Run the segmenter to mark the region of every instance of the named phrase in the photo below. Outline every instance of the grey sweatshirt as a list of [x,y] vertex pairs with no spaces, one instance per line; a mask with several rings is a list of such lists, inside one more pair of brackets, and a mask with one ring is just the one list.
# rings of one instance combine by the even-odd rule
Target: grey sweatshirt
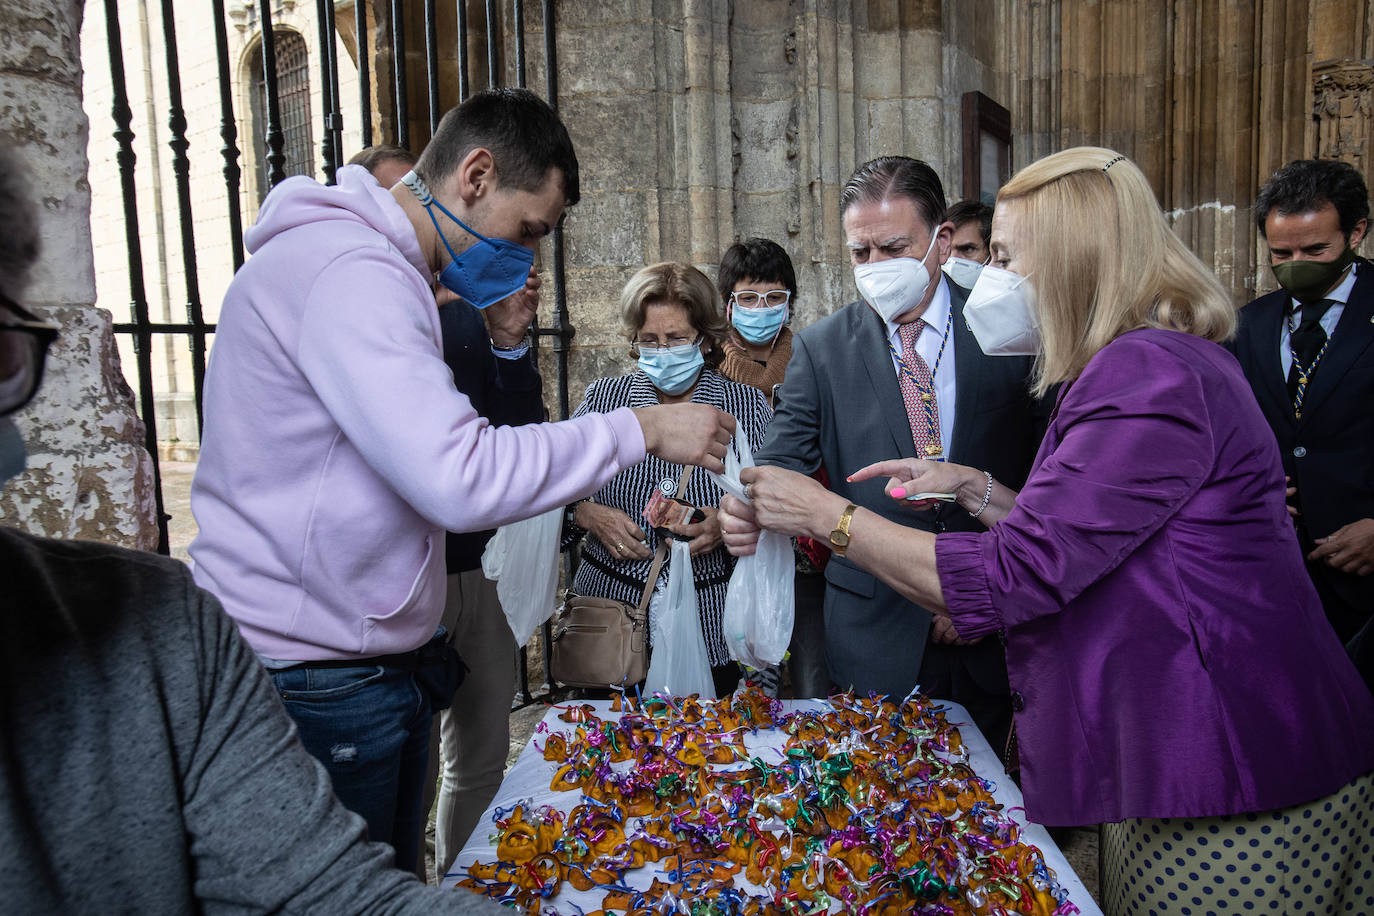
[[186,568],[176,561],[92,543],[43,540],[0,527],[0,912],[13,913],[461,912],[509,914],[508,910],[467,892],[431,888],[391,866],[391,848],[365,841],[365,823],[334,799],[326,771],[306,751],[257,661],[213,596],[195,587]]

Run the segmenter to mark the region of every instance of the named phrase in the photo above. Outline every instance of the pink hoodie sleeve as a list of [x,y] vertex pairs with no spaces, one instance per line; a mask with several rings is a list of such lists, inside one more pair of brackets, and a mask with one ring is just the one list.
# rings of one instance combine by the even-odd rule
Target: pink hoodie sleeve
[[646,447],[638,420],[629,408],[567,421],[515,427],[492,427],[455,388],[438,340],[438,320],[431,298],[418,279],[381,254],[354,252],[323,270],[307,299],[296,356],[300,367],[341,431],[377,473],[423,517],[450,531],[482,530],[543,512],[591,494],[622,469],[644,460]]

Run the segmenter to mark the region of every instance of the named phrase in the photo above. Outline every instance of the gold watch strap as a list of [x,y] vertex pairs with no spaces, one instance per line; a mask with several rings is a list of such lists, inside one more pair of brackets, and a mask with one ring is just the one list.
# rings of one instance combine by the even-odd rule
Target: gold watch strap
[[851,503],[844,510],[829,537],[832,551],[839,556],[845,555],[849,542],[849,528],[852,518],[858,507]]

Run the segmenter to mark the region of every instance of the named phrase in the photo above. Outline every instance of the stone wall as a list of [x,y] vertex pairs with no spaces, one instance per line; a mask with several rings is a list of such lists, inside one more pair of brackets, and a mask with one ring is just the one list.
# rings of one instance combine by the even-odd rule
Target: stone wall
[[29,470],[8,484],[0,497],[0,520],[48,536],[102,540],[131,547],[152,548],[157,540],[151,458],[143,448],[143,427],[135,412],[132,395],[121,374],[108,312],[95,308],[86,153],[87,121],[81,109],[82,74],[78,49],[83,4],[77,0],[0,0],[0,127],[0,141],[18,150],[27,163],[41,207],[42,255],[24,299],[33,310],[61,324],[61,335],[50,352],[43,386],[36,400],[16,416],[29,450]]
[[[633,367],[616,315],[616,298],[627,277],[645,264],[668,259],[690,262],[713,275],[723,250],[736,240],[759,234],[782,244],[794,261],[800,286],[794,322],[801,327],[856,299],[838,212],[838,190],[857,165],[877,155],[900,153],[926,159],[939,171],[953,200],[959,191],[961,168],[959,105],[963,92],[992,87],[994,42],[983,24],[1003,10],[998,0],[952,3],[881,0],[847,3],[830,0],[755,0],[746,4],[704,0],[616,0],[597,4],[559,3],[556,24],[559,79],[558,105],[576,144],[582,168],[582,201],[567,217],[567,276],[570,317],[577,331],[569,363],[573,405],[595,377],[623,373]],[[543,91],[543,24],[537,10],[529,10],[525,31],[529,86]],[[547,346],[542,352],[550,406],[556,404],[553,355]],[[514,82],[512,40],[506,40],[503,60],[507,82]],[[552,300],[547,296],[540,323],[552,324]],[[539,263],[552,263],[546,248]]]

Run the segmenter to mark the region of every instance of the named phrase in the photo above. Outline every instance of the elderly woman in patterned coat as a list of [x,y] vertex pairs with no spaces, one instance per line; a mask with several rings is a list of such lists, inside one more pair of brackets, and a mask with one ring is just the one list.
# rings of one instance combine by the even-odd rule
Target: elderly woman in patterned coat
[[[628,281],[620,296],[621,323],[639,367],[629,374],[598,379],[591,384],[574,415],[688,401],[713,405],[733,415],[751,450],[758,448],[773,412],[757,389],[725,379],[716,371],[728,326],[710,280],[696,268],[677,262],[663,262],[641,269]],[[641,515],[655,489],[672,496],[684,468],[651,455],[640,464],[622,471],[591,497],[569,507],[564,547],[585,536],[582,559],[571,588],[575,593],[638,604],[661,536]],[[702,629],[718,696],[730,692],[739,680],[739,668],[728,656],[721,626],[726,591],[734,562],[723,545],[716,511],[721,492],[703,471],[691,472],[682,500],[702,510],[703,521],[667,527],[674,537],[689,540]],[[659,576],[658,589],[666,586],[667,572]]]

